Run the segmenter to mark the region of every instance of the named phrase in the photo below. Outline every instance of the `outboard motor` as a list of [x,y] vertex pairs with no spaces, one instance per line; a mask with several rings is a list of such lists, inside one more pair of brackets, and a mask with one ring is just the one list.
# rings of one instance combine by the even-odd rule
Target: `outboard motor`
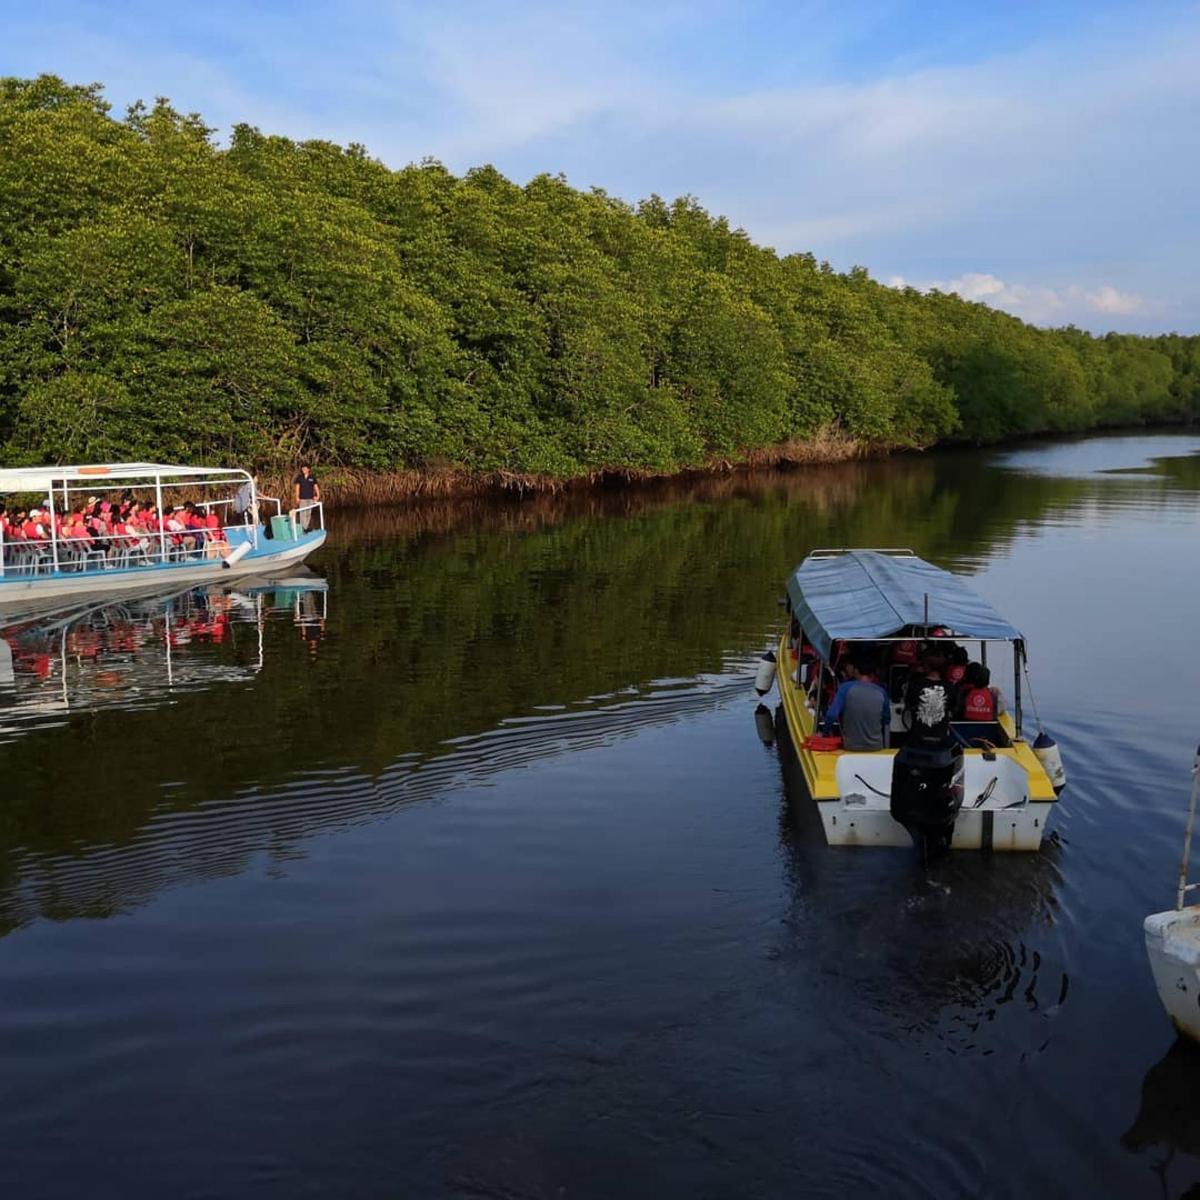
[[962,805],[964,792],[964,762],[962,746],[952,736],[939,740],[919,740],[906,744],[898,750],[893,762],[890,807],[891,816],[906,829],[926,859],[936,858],[950,848],[955,822]]
[[955,822],[963,802],[965,769],[962,745],[952,732],[950,721],[952,695],[941,681],[918,681],[910,687],[906,705],[910,728],[909,740],[898,751],[893,762],[890,807],[891,816],[906,829],[926,860],[936,857],[948,850],[952,840]]

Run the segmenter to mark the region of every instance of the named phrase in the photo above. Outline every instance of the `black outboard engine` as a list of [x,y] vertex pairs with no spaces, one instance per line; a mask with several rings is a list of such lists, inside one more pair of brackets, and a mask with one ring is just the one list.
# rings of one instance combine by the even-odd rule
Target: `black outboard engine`
[[952,732],[950,719],[953,708],[953,694],[944,682],[915,679],[911,682],[905,703],[910,730],[908,741],[898,750],[893,763],[890,809],[893,818],[905,827],[926,860],[937,857],[950,848],[955,822],[962,805],[964,790],[964,762],[962,745]]
[[964,792],[964,763],[962,746],[951,734],[941,739],[921,739],[908,743],[898,750],[893,763],[890,808],[891,816],[906,829],[926,860],[938,857],[950,847],[956,819],[962,805]]

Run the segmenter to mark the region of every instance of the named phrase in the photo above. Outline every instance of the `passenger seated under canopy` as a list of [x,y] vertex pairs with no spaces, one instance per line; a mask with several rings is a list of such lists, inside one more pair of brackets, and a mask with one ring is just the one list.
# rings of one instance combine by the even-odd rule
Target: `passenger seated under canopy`
[[919,667],[908,680],[904,701],[905,719],[912,737],[926,740],[942,740],[948,735],[950,722],[956,711],[956,688],[944,679],[946,661],[944,653],[935,646],[925,648]]
[[978,662],[971,662],[965,672],[963,686],[959,700],[959,713],[962,720],[980,722],[991,722],[996,720],[1001,709],[1001,701],[999,689],[990,687],[990,670]]
[[838,688],[823,719],[822,728],[825,733],[832,732],[835,724],[840,726],[844,749],[854,751],[873,751],[887,748],[891,714],[889,697],[878,681],[878,668],[874,658],[867,650],[860,650],[843,665],[844,680]]

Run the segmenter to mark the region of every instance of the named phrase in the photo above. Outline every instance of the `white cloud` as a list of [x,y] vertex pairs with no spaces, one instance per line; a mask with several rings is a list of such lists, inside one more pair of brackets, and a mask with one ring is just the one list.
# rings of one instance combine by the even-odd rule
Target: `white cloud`
[[990,273],[969,272],[955,279],[917,284],[895,274],[887,279],[888,286],[897,288],[914,287],[922,291],[938,291],[959,296],[964,300],[983,303],[1012,313],[1034,323],[1051,324],[1075,321],[1088,314],[1131,315],[1145,311],[1146,303],[1140,296],[1120,291],[1108,283],[1091,290],[1075,283],[1061,288],[1007,282]]
[[1129,315],[1142,310],[1145,306],[1141,298],[1135,295],[1121,292],[1107,284],[1091,292],[1085,294],[1092,308],[1098,312],[1120,315]]

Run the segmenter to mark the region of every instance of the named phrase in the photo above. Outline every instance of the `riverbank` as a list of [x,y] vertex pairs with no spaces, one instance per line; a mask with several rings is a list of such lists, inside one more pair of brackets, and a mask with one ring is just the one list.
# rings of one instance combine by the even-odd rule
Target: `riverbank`
[[[449,466],[390,472],[331,466],[316,468],[326,506],[351,508],[405,503],[420,499],[456,500],[490,496],[550,496],[614,486],[622,487],[725,476],[750,470],[783,469],[805,465],[827,465],[885,457],[893,452],[891,448],[828,432],[811,439],[790,441],[730,458],[713,459],[706,463],[668,471],[628,468],[604,468],[573,476],[498,471],[476,472]],[[261,476],[260,491],[290,500],[293,477],[268,470]]]
[[[318,465],[316,469],[327,507],[349,509],[394,506],[419,501],[457,502],[503,498],[548,498],[643,486],[686,485],[709,480],[720,480],[752,472],[870,462],[894,457],[909,458],[934,453],[968,452],[985,448],[962,441],[947,441],[922,449],[868,442],[833,433],[824,433],[812,439],[789,441],[731,458],[722,458],[673,470],[607,468],[572,476],[501,471],[475,472],[449,466],[391,472]],[[1164,424],[1123,426],[1051,435],[1042,432],[1012,436],[988,444],[990,448],[1061,444],[1089,441],[1099,437],[1194,431],[1192,422],[1168,422]],[[293,476],[268,469],[262,473],[260,492],[290,500]]]

